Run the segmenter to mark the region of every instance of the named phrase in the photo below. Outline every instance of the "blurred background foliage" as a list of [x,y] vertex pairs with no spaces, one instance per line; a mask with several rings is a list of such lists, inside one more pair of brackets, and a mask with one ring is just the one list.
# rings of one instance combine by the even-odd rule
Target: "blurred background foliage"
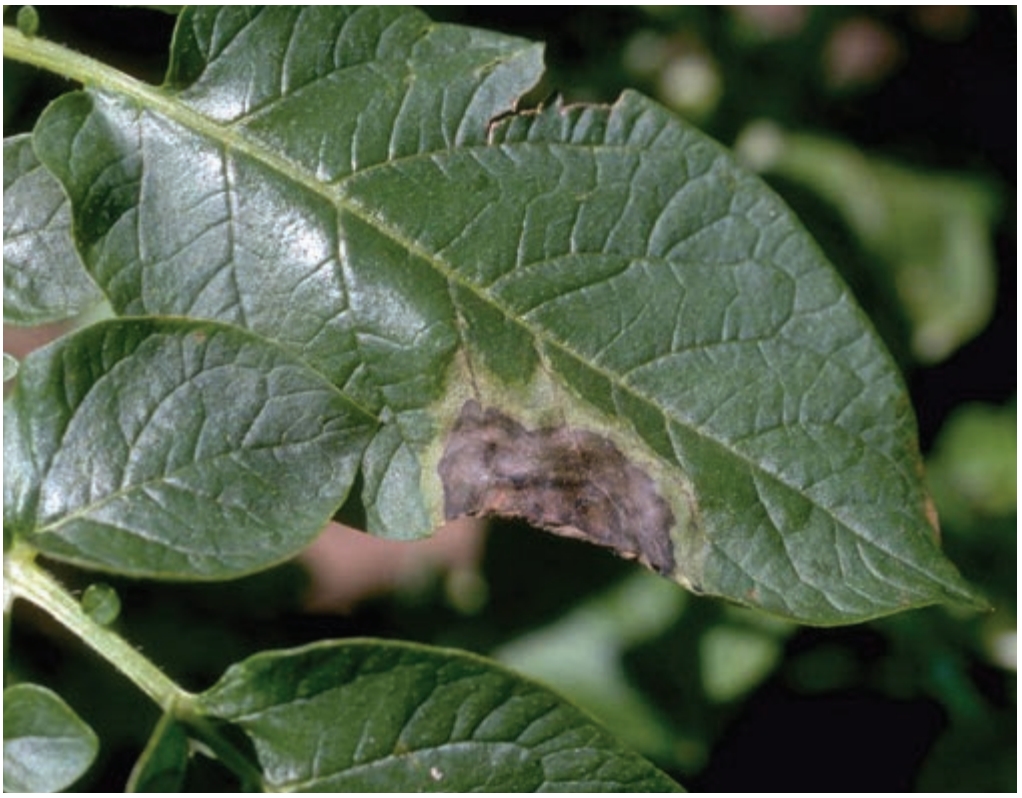
[[[231,663],[258,650],[327,637],[369,635],[455,646],[491,655],[559,689],[692,789],[711,791],[1016,791],[1016,349],[1016,10],[1012,7],[508,7],[433,7],[433,17],[547,41],[548,77],[533,97],[609,102],[626,86],[647,92],[734,150],[793,206],[856,293],[903,369],[919,419],[921,441],[948,554],[997,607],[982,617],[933,608],[842,629],[803,628],[695,596],[598,550],[506,523],[486,531],[446,530],[428,544],[395,545],[332,527],[304,560],[233,584],[172,586],[108,579],[121,598],[117,627],[189,689],[204,689]],[[20,607],[8,651],[6,681],[29,677],[59,691],[103,740],[101,758],[79,789],[121,789],[157,713],[105,665],[67,639],[53,624]],[[75,46],[155,83],[162,78],[173,18],[161,12],[122,8],[53,7],[40,10],[40,34]],[[47,101],[68,87],[52,76],[4,64],[4,135],[28,130]],[[21,355],[38,342],[7,333],[4,348]],[[222,773],[203,765],[194,785],[215,789]],[[60,568],[65,582],[85,591],[91,576]]]

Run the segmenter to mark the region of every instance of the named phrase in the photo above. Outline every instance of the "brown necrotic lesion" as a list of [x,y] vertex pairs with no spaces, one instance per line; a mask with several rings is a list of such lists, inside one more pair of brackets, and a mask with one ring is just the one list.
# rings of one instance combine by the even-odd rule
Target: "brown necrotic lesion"
[[662,574],[672,573],[675,563],[670,531],[675,521],[668,503],[660,496],[653,480],[640,468],[628,460],[611,440],[590,431],[561,426],[530,429],[495,408],[484,408],[475,400],[466,401],[450,433],[437,469],[444,489],[444,510],[447,520],[463,516],[500,516],[524,519],[537,527],[613,549],[623,557],[636,558]]

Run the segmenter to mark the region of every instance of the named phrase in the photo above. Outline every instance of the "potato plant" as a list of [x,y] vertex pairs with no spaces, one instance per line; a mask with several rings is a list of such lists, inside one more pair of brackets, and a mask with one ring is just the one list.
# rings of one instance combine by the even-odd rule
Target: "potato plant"
[[[148,580],[224,581],[265,570],[304,550],[347,500],[361,503],[370,534],[403,541],[427,536],[444,521],[465,516],[509,517],[634,558],[683,588],[810,625],[848,624],[936,603],[984,606],[939,549],[937,520],[923,483],[912,409],[898,370],[845,285],[783,201],[723,148],[639,92],[626,91],[610,106],[523,102],[542,75],[542,47],[522,39],[432,21],[422,12],[388,7],[230,7],[187,8],[178,17],[165,82],[156,87],[42,37],[28,12],[4,32],[4,56],[81,83],[47,107],[32,133],[4,139],[5,317],[23,326],[63,320],[99,306],[92,319],[21,361],[4,412],[5,599],[35,603],[130,679],[163,713],[132,775],[131,790],[181,789],[196,749],[230,769],[241,788],[268,790],[671,790],[675,782],[551,691],[474,654],[398,641],[347,638],[255,654],[201,692],[187,692],[108,626],[117,599],[101,589],[72,597],[40,560]],[[18,684],[5,691],[5,779],[23,790],[64,789],[86,770],[100,743],[67,703],[42,685]]]

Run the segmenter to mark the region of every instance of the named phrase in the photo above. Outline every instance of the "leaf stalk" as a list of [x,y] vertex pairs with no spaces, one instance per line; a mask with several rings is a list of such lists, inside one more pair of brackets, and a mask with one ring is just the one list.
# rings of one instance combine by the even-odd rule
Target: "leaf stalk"
[[242,782],[252,788],[261,789],[262,776],[251,762],[218,732],[202,709],[199,696],[183,689],[119,635],[98,623],[83,610],[79,603],[49,574],[34,563],[35,551],[24,544],[17,544],[4,556],[4,587],[5,601],[15,598],[25,599],[45,611],[121,672],[168,714],[185,724],[205,743],[221,762],[241,778]]
[[195,703],[197,697],[181,688],[155,665],[115,632],[99,624],[85,612],[77,601],[49,574],[35,564],[25,548],[9,552],[4,559],[5,590],[40,607],[114,666],[161,707],[166,712],[178,715]]
[[10,59],[34,66],[59,75],[87,86],[99,86],[109,90],[126,92],[135,96],[144,84],[131,77],[92,58],[64,46],[39,37],[29,37],[13,26],[3,26],[3,55],[5,59]]

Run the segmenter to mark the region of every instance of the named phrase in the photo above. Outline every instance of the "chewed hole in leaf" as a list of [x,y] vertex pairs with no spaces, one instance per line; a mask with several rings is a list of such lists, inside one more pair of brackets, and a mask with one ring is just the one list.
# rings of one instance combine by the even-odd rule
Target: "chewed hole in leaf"
[[562,426],[530,429],[494,408],[484,408],[474,400],[466,401],[449,435],[438,469],[444,491],[444,510],[447,520],[463,516],[498,516],[519,518],[556,534],[578,538],[613,550],[622,557],[636,558],[662,575],[673,572],[675,564],[670,532],[675,520],[668,503],[660,496],[651,477],[627,459],[611,441],[591,431]]

